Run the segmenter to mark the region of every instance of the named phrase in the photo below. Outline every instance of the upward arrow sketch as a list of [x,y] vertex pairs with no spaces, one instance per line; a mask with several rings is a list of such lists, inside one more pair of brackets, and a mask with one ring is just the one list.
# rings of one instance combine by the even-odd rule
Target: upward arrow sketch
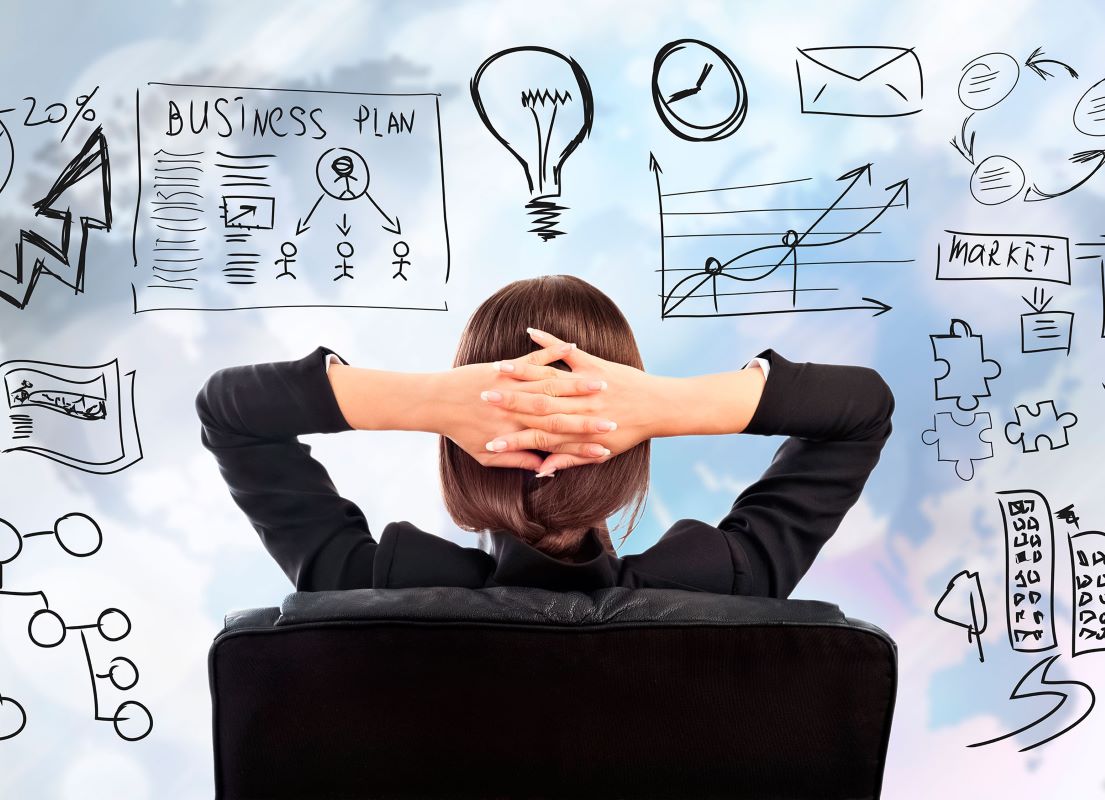
[[[17,244],[14,272],[0,266],[0,297],[20,309],[25,308],[40,277],[44,274],[52,276],[78,293],[83,292],[88,234],[90,230],[110,231],[111,219],[110,169],[108,146],[101,127],[97,127],[74,158],[65,166],[44,197],[33,204],[35,216],[61,221],[61,231],[56,241],[32,230],[22,230]],[[83,204],[84,196],[74,197],[72,190],[87,179],[98,180],[92,199]],[[75,242],[72,235],[75,222],[79,223],[78,236]],[[33,264],[26,263],[33,257]]]

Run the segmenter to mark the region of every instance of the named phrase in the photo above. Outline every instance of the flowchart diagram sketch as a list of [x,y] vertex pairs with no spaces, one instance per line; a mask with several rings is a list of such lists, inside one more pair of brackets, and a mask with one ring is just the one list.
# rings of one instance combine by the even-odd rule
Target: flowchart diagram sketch
[[438,94],[383,94],[150,83],[136,94],[140,183],[133,236],[134,276],[132,284],[135,313],[167,309],[206,310],[315,306],[446,310],[445,289],[450,267]]

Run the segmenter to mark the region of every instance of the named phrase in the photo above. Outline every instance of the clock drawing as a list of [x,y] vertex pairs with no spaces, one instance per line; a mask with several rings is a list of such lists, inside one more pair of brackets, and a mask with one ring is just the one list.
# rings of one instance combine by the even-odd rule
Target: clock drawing
[[743,123],[747,112],[747,91],[742,75],[729,57],[709,43],[693,39],[682,39],[668,43],[658,51],[654,63],[652,86],[654,104],[662,122],[676,136],[689,141],[714,141],[728,137],[737,131]]

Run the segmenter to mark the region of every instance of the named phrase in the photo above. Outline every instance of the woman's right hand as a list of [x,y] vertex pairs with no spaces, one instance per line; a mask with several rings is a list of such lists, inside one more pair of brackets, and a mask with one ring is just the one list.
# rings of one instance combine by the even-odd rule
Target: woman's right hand
[[[670,382],[679,380],[652,375],[627,365],[606,360],[575,347],[559,357],[571,367],[571,371],[529,363],[524,358],[498,362],[500,371],[517,381],[513,390],[498,388],[485,401],[509,411],[512,419],[525,430],[505,432],[488,444],[495,452],[539,450],[550,454],[542,464],[538,474],[547,475],[558,469],[606,461],[661,433],[656,422],[671,412]],[[591,394],[569,398],[549,398],[552,383],[565,378],[605,379],[608,388]],[[616,422],[616,430],[597,433],[591,428],[577,430],[573,419],[600,418]],[[531,338],[545,349],[567,344],[553,335],[534,329],[528,329]],[[592,455],[589,443],[600,442],[611,452],[600,456]]]

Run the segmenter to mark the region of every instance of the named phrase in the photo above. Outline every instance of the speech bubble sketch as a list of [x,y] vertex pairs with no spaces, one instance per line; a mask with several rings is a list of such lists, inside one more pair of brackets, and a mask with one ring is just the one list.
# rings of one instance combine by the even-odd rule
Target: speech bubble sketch
[[396,94],[176,84],[150,82],[138,91],[139,189],[133,238],[132,300],[134,313],[169,310],[233,310],[282,307],[346,307],[445,311],[450,262],[438,93],[429,92]]
[[1105,78],[1090,87],[1081,97],[1075,107],[1073,114],[1073,123],[1076,129],[1082,133],[1092,136],[1105,136]]
[[[99,682],[106,682],[119,692],[125,692],[135,687],[139,680],[138,667],[128,658],[116,655],[98,672],[89,644],[89,633],[95,631],[104,642],[113,643],[126,638],[132,630],[131,620],[122,609],[106,608],[90,623],[68,624],[61,614],[51,608],[45,589],[19,590],[5,588],[4,569],[18,558],[27,541],[50,536],[64,552],[73,557],[86,558],[99,553],[103,540],[101,529],[93,518],[78,511],[59,517],[50,529],[23,533],[6,520],[0,519],[0,597],[15,601],[34,600],[36,607],[27,622],[27,636],[36,647],[51,649],[62,646],[72,632],[76,632],[80,641],[92,693],[93,717],[94,721],[111,722],[116,733],[123,741],[140,741],[152,732],[153,716],[144,704],[131,700],[122,701],[112,714],[107,714],[101,705]],[[27,718],[23,706],[15,699],[0,696],[0,740],[14,737],[25,729]]]
[[1016,86],[1020,76],[1020,68],[1017,60],[1007,53],[996,52],[982,55],[974,59],[963,67],[958,87],[958,95],[961,102],[966,107],[977,111],[994,107],[1008,96]]

